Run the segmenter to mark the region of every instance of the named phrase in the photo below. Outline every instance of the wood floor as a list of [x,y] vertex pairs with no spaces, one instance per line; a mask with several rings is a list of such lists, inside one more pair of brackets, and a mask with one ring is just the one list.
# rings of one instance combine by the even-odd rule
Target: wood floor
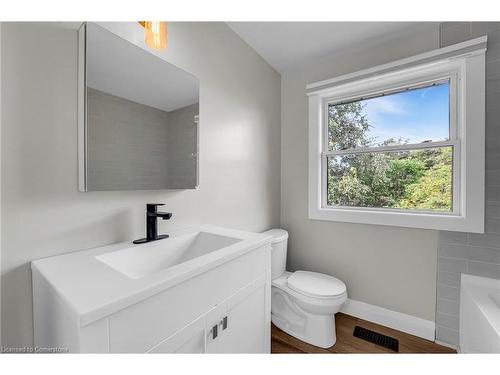
[[332,348],[324,349],[303,342],[289,335],[272,325],[272,335],[271,352],[274,353],[379,353],[394,353],[393,351],[358,338],[353,336],[354,327],[357,325],[395,338],[399,340],[399,353],[456,353],[456,351],[447,347],[442,346],[430,341],[380,325],[356,318],[339,312],[336,317],[337,342]]

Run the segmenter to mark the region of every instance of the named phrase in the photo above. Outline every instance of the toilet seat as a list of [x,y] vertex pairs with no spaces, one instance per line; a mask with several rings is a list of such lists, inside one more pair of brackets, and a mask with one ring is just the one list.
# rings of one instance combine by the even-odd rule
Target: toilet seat
[[289,278],[296,272],[290,272],[286,271],[281,277],[272,281],[272,286],[281,290],[298,301],[302,304],[310,307],[314,306],[320,311],[325,311],[329,310],[333,306],[345,302],[347,295],[347,290],[340,294],[332,296],[324,297],[313,295],[309,292],[307,295],[305,292],[294,290],[296,289],[291,288],[288,282]]
[[346,294],[346,285],[340,280],[332,276],[314,272],[304,271],[296,271],[287,278],[287,286],[296,292],[309,297],[323,299],[330,299]]

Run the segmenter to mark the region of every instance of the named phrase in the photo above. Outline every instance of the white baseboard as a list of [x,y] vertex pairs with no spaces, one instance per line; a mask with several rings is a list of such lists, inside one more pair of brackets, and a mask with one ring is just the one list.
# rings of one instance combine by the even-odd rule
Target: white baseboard
[[381,307],[350,299],[348,299],[342,308],[341,312],[352,316],[388,327],[410,334],[429,340],[434,341],[435,339],[435,322],[398,312],[386,309]]

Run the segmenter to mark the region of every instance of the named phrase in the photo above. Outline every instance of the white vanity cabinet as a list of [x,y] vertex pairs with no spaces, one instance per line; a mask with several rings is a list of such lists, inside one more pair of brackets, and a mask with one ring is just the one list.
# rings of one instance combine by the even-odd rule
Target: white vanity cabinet
[[[208,331],[206,347],[206,352],[211,353],[260,353],[269,352],[270,337],[266,334],[270,325],[262,326],[261,322],[266,320],[265,302],[265,296],[266,292],[264,280],[260,279],[230,298],[226,302],[209,314],[207,330]],[[214,336],[214,330],[218,333]]]
[[266,279],[262,277],[257,280],[224,301],[205,314],[149,350],[148,353],[264,353],[269,352],[270,339],[268,335],[268,325],[262,323],[266,318]]
[[[200,258],[193,261],[193,267],[178,267],[169,272],[155,274],[149,278],[134,279],[126,278],[104,264],[96,264],[95,285],[100,287],[99,295],[94,296],[91,288],[84,285],[63,284],[54,275],[76,278],[85,272],[72,267],[69,261],[72,254],[61,256],[67,258],[55,263],[56,257],[32,263],[34,310],[35,346],[65,348],[72,352],[109,353],[270,353],[270,288],[271,278],[269,241],[264,241],[244,251],[233,252],[231,257],[220,257],[208,264]],[[137,294],[128,294],[126,299],[114,298],[105,304],[102,296],[120,292],[133,286]],[[90,251],[89,258],[80,260],[82,267],[93,262],[102,251]],[[114,281],[114,277],[123,282],[123,286]],[[88,294],[75,297],[76,293]],[[177,277],[172,281],[172,274]]]

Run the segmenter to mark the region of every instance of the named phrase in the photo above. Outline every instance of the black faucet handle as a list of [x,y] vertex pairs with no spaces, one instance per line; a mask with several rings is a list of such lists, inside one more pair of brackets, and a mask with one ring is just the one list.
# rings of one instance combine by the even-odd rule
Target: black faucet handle
[[161,213],[157,213],[157,217],[159,217],[163,219],[164,220],[168,220],[172,217],[172,213],[160,212]]
[[158,205],[159,206],[163,206],[166,204],[160,203],[149,203],[145,206],[147,206],[147,212],[150,213],[156,213]]

